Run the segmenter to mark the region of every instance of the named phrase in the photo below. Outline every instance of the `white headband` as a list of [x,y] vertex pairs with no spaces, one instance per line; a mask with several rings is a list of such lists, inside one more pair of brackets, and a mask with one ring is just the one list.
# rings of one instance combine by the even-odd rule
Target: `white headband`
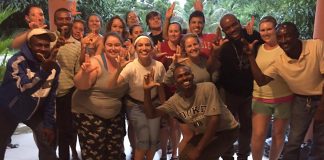
[[135,41],[134,42],[134,47],[136,45],[139,40],[145,38],[149,40],[153,48],[153,46],[154,46],[152,41],[151,38],[147,37],[149,36],[142,35],[138,37],[137,37]]

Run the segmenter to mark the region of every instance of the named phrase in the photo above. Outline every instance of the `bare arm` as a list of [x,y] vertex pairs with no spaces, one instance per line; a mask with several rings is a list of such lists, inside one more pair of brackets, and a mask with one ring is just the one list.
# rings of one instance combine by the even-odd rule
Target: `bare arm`
[[86,55],[85,58],[85,62],[81,65],[81,69],[78,72],[74,77],[74,81],[76,88],[82,90],[86,90],[92,87],[100,71],[100,68],[98,63],[93,60],[90,60],[89,55]]
[[170,24],[170,21],[173,15],[173,12],[175,7],[175,3],[174,1],[168,9],[167,9],[164,22],[163,25],[162,31],[163,35],[163,38],[165,41],[168,40],[168,28]]
[[[162,97],[160,95],[161,89],[163,89],[163,87],[158,83],[154,82],[154,70],[150,73],[144,76],[144,81],[143,85],[144,91],[144,103],[143,107],[145,115],[149,118],[153,118],[157,117],[162,116],[165,114],[163,111],[159,110],[154,107],[153,108],[151,97],[151,89],[154,87],[158,86],[159,87],[158,89],[160,101]],[[165,96],[163,92],[164,98],[165,100]],[[164,90],[163,91],[164,93]]]
[[27,41],[27,36],[30,31],[31,30],[28,30],[24,32],[20,34],[19,34],[13,38],[12,45],[11,43],[11,48],[16,49],[20,49],[20,47],[21,47],[23,43]]
[[194,158],[192,159],[198,158],[208,144],[210,143],[214,136],[216,132],[216,129],[219,123],[220,119],[220,117],[215,115],[213,116],[209,116],[207,120],[207,128],[203,136],[200,140],[197,146],[196,145],[193,151],[189,153],[189,157]]

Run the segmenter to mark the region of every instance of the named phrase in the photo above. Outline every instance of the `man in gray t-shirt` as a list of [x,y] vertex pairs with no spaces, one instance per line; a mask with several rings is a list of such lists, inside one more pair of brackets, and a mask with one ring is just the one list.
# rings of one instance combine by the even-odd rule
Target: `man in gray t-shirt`
[[144,77],[145,81],[143,85],[144,89],[144,111],[147,117],[153,118],[164,114],[168,114],[176,118],[181,122],[189,125],[191,130],[194,132],[194,136],[187,142],[180,142],[185,143],[183,148],[179,148],[180,153],[179,158],[181,159],[201,159],[205,160],[212,159],[216,159],[222,155],[225,151],[229,149],[238,136],[238,124],[232,115],[219,97],[217,89],[214,84],[207,82],[196,84],[193,83],[194,76],[189,67],[182,65],[177,65],[174,71],[174,77],[178,92],[173,95],[170,99],[160,106],[156,108],[152,107],[150,92],[151,88],[159,84],[153,81],[154,71]]

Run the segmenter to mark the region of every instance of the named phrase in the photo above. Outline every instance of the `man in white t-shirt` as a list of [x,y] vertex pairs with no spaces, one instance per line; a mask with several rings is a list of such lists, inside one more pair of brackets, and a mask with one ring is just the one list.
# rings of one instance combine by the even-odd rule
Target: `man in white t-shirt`
[[182,159],[202,159],[201,160],[216,159],[222,155],[225,151],[229,149],[238,136],[238,124],[230,112],[219,97],[217,89],[213,83],[207,82],[196,84],[193,83],[194,76],[189,67],[179,64],[174,71],[174,77],[178,91],[170,99],[160,106],[156,108],[152,107],[151,93],[150,90],[155,86],[160,84],[154,82],[154,72],[144,76],[145,81],[143,85],[144,91],[144,111],[147,117],[151,118],[168,114],[176,118],[182,123],[186,123],[195,134],[188,142],[180,142],[185,144],[183,149],[179,147],[180,153],[179,158]]

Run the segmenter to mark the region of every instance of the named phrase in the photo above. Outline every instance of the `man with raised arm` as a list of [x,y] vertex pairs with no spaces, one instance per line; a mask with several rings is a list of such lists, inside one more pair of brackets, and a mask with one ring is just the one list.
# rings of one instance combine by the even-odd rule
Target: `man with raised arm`
[[217,89],[213,83],[207,82],[196,84],[193,83],[194,76],[189,67],[180,64],[174,68],[174,77],[178,91],[172,97],[159,107],[155,108],[152,107],[151,93],[151,89],[159,84],[153,81],[154,71],[144,77],[144,109],[145,115],[151,118],[168,114],[176,118],[182,123],[187,123],[195,134],[187,143],[182,151],[180,151],[179,159],[184,160],[189,159],[194,160],[198,159],[205,160],[209,160],[216,159],[222,155],[236,140],[238,133],[238,124],[232,115],[219,97]]
[[299,40],[299,32],[295,24],[289,22],[285,22],[280,24],[276,32],[279,46],[284,50],[285,54],[278,56],[274,63],[262,73],[256,63],[251,49],[255,42],[248,44],[248,57],[250,62],[253,75],[258,85],[263,86],[279,76],[284,79],[291,90],[295,95],[292,105],[291,111],[290,130],[288,138],[288,142],[284,148],[284,160],[298,160],[300,156],[300,148],[308,128],[313,118],[315,118],[313,135],[314,134],[310,160],[321,160],[324,156],[324,122],[323,117],[324,109],[322,92],[324,81],[323,77],[324,73],[324,55],[323,41],[319,40]]
[[58,86],[58,77],[60,72],[60,68],[56,62],[56,56],[59,45],[56,45],[51,51],[50,46],[50,42],[56,41],[56,36],[52,33],[44,29],[38,28],[30,31],[27,36],[27,41],[22,46],[19,52],[11,57],[8,61],[4,78],[0,88],[0,159],[4,159],[7,142],[20,122],[24,123],[31,128],[34,134],[35,141],[39,150],[38,156],[40,160],[57,160],[55,149],[55,118],[54,120],[55,104],[56,90]]

